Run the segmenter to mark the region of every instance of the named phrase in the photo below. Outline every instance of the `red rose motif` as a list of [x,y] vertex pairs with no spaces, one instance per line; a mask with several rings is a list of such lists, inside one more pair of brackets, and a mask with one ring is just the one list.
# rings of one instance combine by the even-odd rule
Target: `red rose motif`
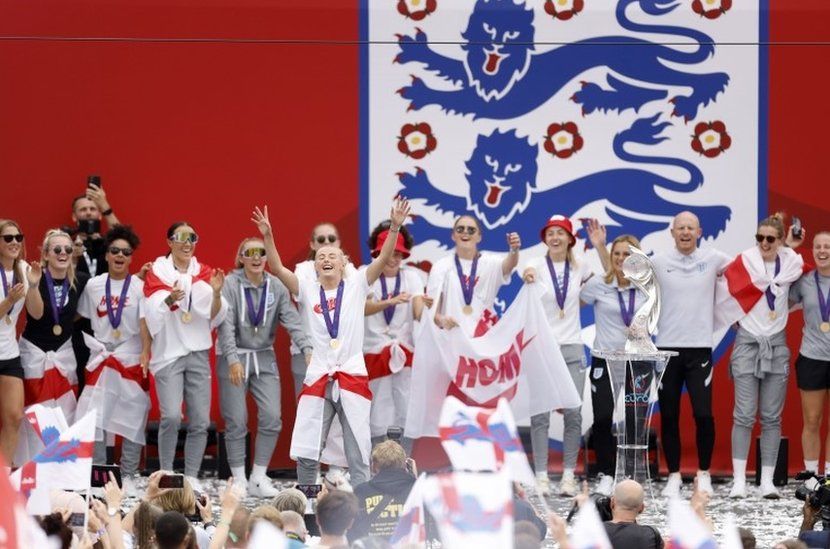
[[701,154],[709,158],[717,157],[731,146],[731,138],[727,132],[725,124],[721,121],[717,120],[710,122],[701,122],[696,124],[691,144],[692,149]]
[[567,20],[576,15],[584,9],[584,0],[546,0],[544,6],[545,12],[559,20]]
[[397,9],[400,14],[415,21],[421,21],[428,15],[434,12],[437,7],[437,0],[398,0]]
[[414,159],[421,159],[434,150],[437,145],[437,141],[432,132],[430,125],[426,123],[418,123],[416,124],[406,124],[402,126],[400,134],[398,137],[398,148],[400,152]]
[[579,133],[578,126],[572,122],[566,122],[564,123],[553,123],[549,125],[544,142],[544,149],[551,154],[559,158],[567,158],[571,156],[582,148],[584,144],[584,140]]
[[692,4],[693,11],[709,19],[715,19],[721,16],[732,7],[732,0],[694,0]]

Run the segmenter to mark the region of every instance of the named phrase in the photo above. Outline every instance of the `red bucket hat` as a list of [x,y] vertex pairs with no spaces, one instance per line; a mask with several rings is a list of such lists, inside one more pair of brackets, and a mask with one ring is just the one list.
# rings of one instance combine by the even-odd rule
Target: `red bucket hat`
[[[389,231],[387,230],[382,232],[378,235],[375,248],[372,250],[371,255],[373,258],[378,256],[385,242],[389,235]],[[404,242],[404,236],[398,231],[395,249],[395,251],[402,253],[404,260],[410,256],[410,250],[405,247]]]
[[574,245],[576,241],[576,238],[574,234],[572,223],[567,217],[560,215],[553,215],[547,222],[540,232],[540,237],[543,242],[545,241],[545,235],[548,229],[555,227],[561,228],[567,232],[570,237],[570,246]]

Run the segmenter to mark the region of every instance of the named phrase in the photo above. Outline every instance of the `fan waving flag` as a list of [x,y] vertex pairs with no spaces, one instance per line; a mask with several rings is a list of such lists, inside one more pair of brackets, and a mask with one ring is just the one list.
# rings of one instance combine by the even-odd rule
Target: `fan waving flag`
[[608,538],[607,533],[598,513],[595,505],[589,500],[586,504],[581,506],[575,518],[571,534],[569,540],[573,549],[612,549],[612,546]]
[[510,407],[506,399],[500,399],[495,409],[467,406],[454,397],[448,396],[445,400],[440,419],[439,432],[442,444],[455,470],[466,471],[496,471],[506,468],[512,480],[533,485],[534,476],[524,451]]
[[413,545],[421,546],[426,540],[424,508],[423,493],[423,488],[427,480],[426,474],[422,474],[412,487],[403,508],[397,525],[389,541],[393,547],[409,547]]
[[29,461],[37,454],[45,448],[46,444],[44,437],[48,438],[58,436],[69,428],[61,407],[50,407],[40,404],[36,404],[24,409],[24,421],[21,421],[19,438],[14,460],[14,464],[21,465]]
[[695,513],[687,502],[672,498],[669,502],[667,523],[671,534],[668,546],[672,549],[717,549],[718,545],[709,529]]

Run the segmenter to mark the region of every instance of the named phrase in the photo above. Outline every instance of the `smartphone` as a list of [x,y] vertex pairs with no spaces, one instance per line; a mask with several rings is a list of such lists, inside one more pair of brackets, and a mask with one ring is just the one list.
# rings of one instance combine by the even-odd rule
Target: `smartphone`
[[801,239],[803,231],[802,228],[802,224],[800,218],[794,215],[792,217],[792,233],[793,237],[797,239]]
[[87,187],[93,187],[101,188],[102,186],[101,181],[101,177],[98,175],[89,175],[87,179]]
[[100,220],[96,219],[87,219],[83,220],[78,220],[78,231],[85,234],[90,235],[101,232],[101,224]]
[[322,484],[298,484],[294,487],[303,493],[307,498],[312,499],[317,498],[322,488]]
[[120,466],[114,465],[93,465],[91,472],[91,487],[103,487],[110,479],[109,473],[113,473],[116,481],[119,487],[122,486]]
[[69,518],[68,523],[69,527],[84,527],[85,513],[72,513]]
[[159,488],[177,488],[179,489],[184,487],[184,475],[179,474],[163,475],[159,480]]

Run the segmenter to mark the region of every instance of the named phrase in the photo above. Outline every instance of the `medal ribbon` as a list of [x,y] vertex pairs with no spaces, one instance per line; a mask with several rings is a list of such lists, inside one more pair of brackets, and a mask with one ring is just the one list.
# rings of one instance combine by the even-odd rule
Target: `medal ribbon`
[[[392,319],[395,313],[396,304],[383,310],[383,314],[386,321],[387,325],[391,324]],[[382,294],[382,299],[385,300],[389,297],[386,282],[386,276],[381,275],[380,279]],[[395,286],[391,297],[395,297],[399,295],[400,291],[401,278],[400,277],[400,272],[397,272],[395,279]]]
[[338,286],[335,301],[335,305],[333,313],[333,318],[329,316],[328,302],[324,288],[320,285],[320,303],[323,317],[329,334],[332,339],[337,339],[338,334],[342,300],[344,289],[344,282],[341,280]]
[[118,329],[121,323],[122,316],[126,298],[131,280],[131,275],[127,274],[120,293],[117,310],[113,312],[111,288],[111,280],[108,274],[105,285],[105,305],[108,318],[113,329]]
[[[5,269],[0,265],[0,278],[2,278],[2,282],[4,293],[4,297],[8,296],[11,286],[8,282],[6,275]],[[14,307],[12,307],[7,314],[7,316],[10,320]],[[16,283],[16,272],[13,274],[12,285]]]
[[565,260],[563,283],[560,289],[554,265],[549,255],[546,255],[547,264],[551,277],[555,293],[556,300],[560,310],[564,310],[565,302],[569,286],[569,273],[570,269],[568,259]]
[[628,306],[626,309],[623,297],[621,292],[617,292],[620,310],[623,321],[626,327],[629,327],[633,319],[635,298],[636,289],[630,289],[629,292]]
[[830,290],[828,290],[828,294],[826,297],[821,290],[819,283],[820,282],[818,271],[814,271],[814,275],[818,294],[819,306],[819,310],[822,321],[826,322],[830,321]]
[[455,255],[455,262],[457,273],[462,290],[464,301],[467,306],[471,305],[474,290],[476,283],[476,278],[478,255],[476,255],[472,261],[472,264],[470,274],[465,283],[463,271],[460,261],[457,255]]
[[60,314],[63,310],[68,299],[69,285],[68,279],[64,278],[62,285],[62,296],[60,308],[57,303],[57,299],[55,294],[54,281],[47,267],[44,271],[44,273],[47,283],[47,292],[49,297],[54,325],[60,325]]
[[259,309],[255,308],[253,300],[253,294],[254,288],[247,287],[244,290],[247,307],[248,318],[254,328],[258,327],[263,323],[264,317],[267,294],[269,289],[269,281],[266,279],[265,285],[259,299]]
[[[769,286],[765,291],[765,295],[769,310],[774,312],[775,306],[775,296],[772,292]],[[781,263],[780,257],[776,256],[775,263],[775,267],[774,276],[776,276],[780,273]]]

